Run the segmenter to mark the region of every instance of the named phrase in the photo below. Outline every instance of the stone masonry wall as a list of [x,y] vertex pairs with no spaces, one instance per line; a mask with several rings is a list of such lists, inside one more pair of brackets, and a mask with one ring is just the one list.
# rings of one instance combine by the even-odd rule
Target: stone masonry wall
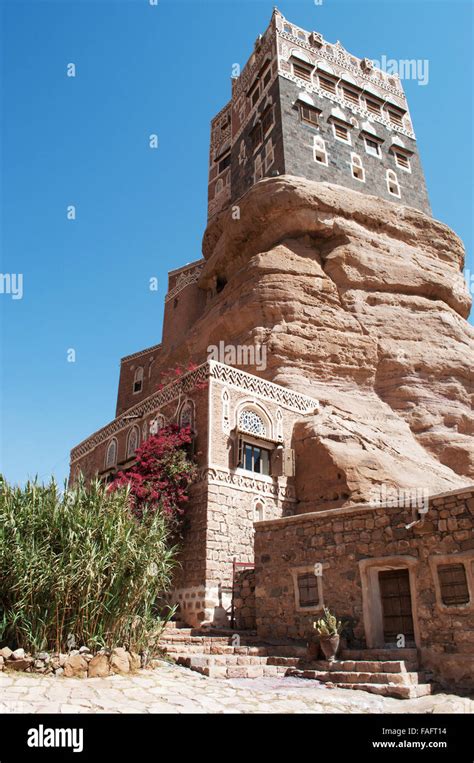
[[249,568],[236,573],[234,581],[234,607],[235,627],[239,630],[244,630],[255,629],[256,623],[255,596],[255,572],[253,568]]
[[[376,627],[381,607],[377,598],[378,570],[409,568],[415,639],[422,665],[434,671],[440,681],[464,687],[474,686],[474,487],[466,490],[439,495],[430,499],[428,512],[422,521],[407,529],[406,525],[416,519],[415,510],[410,508],[374,508],[367,506],[333,510],[257,523],[255,536],[256,612],[257,631],[261,637],[312,637],[312,624],[326,604],[341,619],[349,618],[353,625],[355,642],[370,647],[383,647]],[[437,568],[439,564],[460,564],[464,566],[470,598],[468,603],[449,607],[442,603]],[[321,565],[319,606],[311,610],[297,607],[296,578],[297,572],[313,570],[316,564]]]

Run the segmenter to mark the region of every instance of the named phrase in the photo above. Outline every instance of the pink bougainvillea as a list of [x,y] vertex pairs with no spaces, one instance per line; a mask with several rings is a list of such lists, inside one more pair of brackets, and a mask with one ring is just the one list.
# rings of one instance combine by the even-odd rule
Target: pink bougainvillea
[[149,437],[136,451],[136,462],[128,472],[119,472],[110,486],[111,490],[128,485],[130,489],[131,510],[140,519],[146,507],[152,511],[161,510],[174,528],[178,529],[188,498],[188,491],[196,472],[196,467],[187,455],[186,446],[192,444],[192,433],[190,427],[180,427],[174,423],[163,428],[156,434]]

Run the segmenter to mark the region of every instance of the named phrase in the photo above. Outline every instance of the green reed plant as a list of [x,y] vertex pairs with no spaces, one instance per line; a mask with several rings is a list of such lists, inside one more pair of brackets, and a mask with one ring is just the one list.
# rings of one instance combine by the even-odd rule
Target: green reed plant
[[33,652],[44,649],[63,651],[84,645],[92,649],[103,646],[127,646],[135,651],[152,650],[165,622],[156,608],[159,597],[169,588],[171,574],[175,565],[176,548],[170,545],[170,531],[162,512],[145,510],[140,520],[131,514],[128,488],[110,491],[98,481],[86,484],[81,480],[71,488],[61,491],[53,480],[48,486],[30,482],[23,488],[10,486],[0,478],[0,646],[21,647]]

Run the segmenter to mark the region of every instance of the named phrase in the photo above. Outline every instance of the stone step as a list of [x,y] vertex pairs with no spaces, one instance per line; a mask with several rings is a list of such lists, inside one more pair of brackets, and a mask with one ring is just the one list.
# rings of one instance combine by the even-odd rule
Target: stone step
[[219,655],[198,654],[189,656],[179,656],[175,662],[186,667],[203,666],[229,667],[238,666],[253,666],[257,665],[262,666],[292,668],[300,666],[301,662],[300,658],[288,657],[260,656],[238,655]]
[[417,648],[378,648],[376,649],[344,649],[341,653],[341,659],[348,660],[388,661],[411,660],[418,660]]
[[349,672],[386,673],[406,673],[408,669],[404,660],[390,661],[384,661],[342,660],[336,660],[331,662],[325,661],[320,661],[312,662],[311,666],[318,670],[341,672]]
[[285,645],[276,646],[267,644],[244,646],[237,647],[232,645],[210,642],[204,640],[188,644],[168,644],[160,642],[160,645],[169,656],[175,657],[180,655],[197,654],[248,655],[264,656],[305,658],[306,654],[306,648],[302,647]]
[[383,684],[411,686],[418,684],[418,673],[414,672],[396,673],[385,673],[381,672],[377,673],[361,672],[343,672],[316,670],[310,668],[302,669],[288,669],[287,675],[297,676],[317,680],[323,683],[333,683],[338,685],[347,684],[375,684],[379,685]]
[[335,683],[331,685],[337,688],[341,688],[366,691],[378,695],[403,699],[413,699],[431,694],[431,684],[402,685],[384,684],[369,683],[365,684],[361,683]]

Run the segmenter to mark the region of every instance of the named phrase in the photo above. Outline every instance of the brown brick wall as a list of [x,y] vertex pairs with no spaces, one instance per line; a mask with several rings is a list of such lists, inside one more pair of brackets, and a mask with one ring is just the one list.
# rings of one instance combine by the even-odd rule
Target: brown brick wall
[[[322,598],[325,604],[342,619],[349,618],[353,624],[355,644],[379,647],[374,608],[373,574],[380,568],[409,567],[412,584],[412,602],[417,644],[423,664],[432,669],[446,682],[473,686],[474,650],[474,488],[432,498],[425,519],[410,529],[405,528],[413,519],[413,509],[363,507],[326,511],[316,514],[302,515],[256,524],[255,542],[257,628],[261,636],[313,637],[312,624],[321,611],[297,611],[293,575],[296,571],[322,564]],[[470,603],[447,608],[441,603],[436,568],[438,562],[464,564],[470,591]]]

